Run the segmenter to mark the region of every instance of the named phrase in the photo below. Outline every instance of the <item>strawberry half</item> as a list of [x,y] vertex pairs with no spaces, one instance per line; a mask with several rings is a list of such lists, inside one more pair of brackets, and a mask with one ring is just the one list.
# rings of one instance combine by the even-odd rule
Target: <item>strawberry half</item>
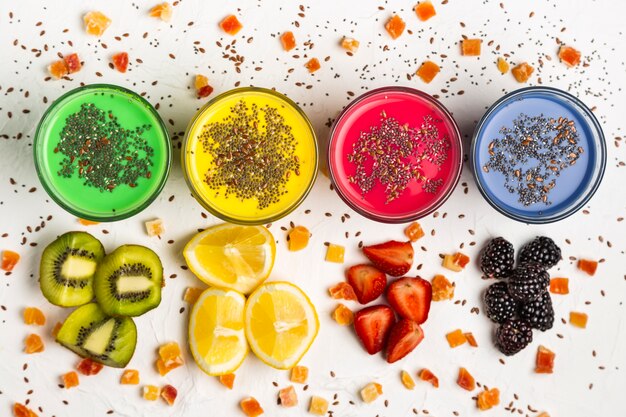
[[357,335],[368,353],[372,355],[382,351],[390,331],[395,322],[395,317],[391,308],[383,305],[377,305],[365,308],[356,313],[354,321],[354,327]]
[[370,261],[378,268],[387,274],[395,277],[404,275],[409,271],[413,262],[414,250],[410,242],[387,241],[389,242],[376,245],[363,247],[363,252]]
[[403,318],[409,319],[421,324],[427,320],[430,308],[432,296],[432,288],[430,282],[419,277],[413,278],[404,277],[391,283],[387,289],[387,298],[394,311]]
[[417,345],[423,340],[424,334],[418,323],[408,319],[402,319],[394,325],[390,333],[387,348],[387,363],[393,363],[401,359],[414,350]]
[[385,290],[387,283],[387,278],[385,274],[373,266],[371,265],[357,265],[348,269],[346,274],[347,280],[351,287],[353,288],[358,300],[362,304],[366,304],[378,298]]

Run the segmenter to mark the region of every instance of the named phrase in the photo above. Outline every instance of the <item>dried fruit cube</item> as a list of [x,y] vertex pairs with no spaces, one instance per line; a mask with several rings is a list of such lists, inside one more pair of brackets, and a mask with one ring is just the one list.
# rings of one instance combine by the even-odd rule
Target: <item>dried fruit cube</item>
[[29,354],[43,352],[45,348],[41,337],[36,334],[31,334],[26,337],[25,342],[25,350],[24,348],[25,353]]
[[88,376],[96,375],[103,369],[103,365],[90,359],[86,358],[80,361],[77,366],[77,370],[82,374]]
[[88,226],[100,224],[101,223],[85,219],[79,218],[78,217],[78,221],[81,225]]
[[83,20],[85,25],[85,29],[88,34],[97,36],[101,36],[110,25],[112,21],[106,16],[102,13],[98,11],[91,11],[84,15]]
[[459,370],[458,378],[457,380],[457,384],[464,389],[468,391],[471,391],[475,389],[475,381],[471,374],[465,368],[461,367]]
[[309,412],[315,415],[322,416],[326,415],[329,406],[328,401],[321,397],[317,396],[312,396],[310,401]]
[[68,73],[75,73],[79,71],[82,67],[80,60],[77,54],[76,53],[72,53],[72,54],[64,56],[64,61],[67,67]]
[[403,384],[407,389],[412,390],[415,388],[415,382],[414,380],[409,373],[403,370],[401,372],[401,380]]
[[213,86],[207,85],[197,90],[197,94],[198,98],[205,98],[209,96],[214,90]]
[[24,320],[25,324],[29,325],[33,325],[42,326],[46,324],[46,320],[45,316],[41,310],[35,307],[28,307],[24,309]]
[[440,69],[438,65],[431,61],[424,61],[417,71],[416,74],[426,83],[430,83],[435,77],[439,73]]
[[62,326],[62,323],[58,322],[57,322],[53,328],[51,333],[52,333],[53,338],[57,339],[56,338]]
[[333,312],[332,317],[339,325],[343,326],[347,326],[352,324],[354,320],[354,316],[352,311],[343,304],[339,304]]
[[187,287],[184,293],[183,298],[184,301],[190,304],[195,304],[195,303],[204,290],[205,289],[194,287]]
[[421,226],[418,222],[412,222],[411,224],[404,229],[404,233],[407,238],[412,242],[415,242],[424,236],[425,234]]
[[538,415],[535,417],[550,417],[550,416],[547,412],[543,412]]
[[219,375],[219,379],[220,383],[230,389],[231,391],[234,385],[235,378],[235,374],[230,373],[230,374]]
[[51,76],[56,79],[60,79],[64,77],[68,74],[68,69],[66,64],[64,60],[59,60],[54,62],[48,66],[48,70]]
[[478,394],[477,399],[477,407],[481,410],[487,410],[499,404],[499,391],[496,387],[488,390],[485,390]]
[[591,260],[584,259],[580,259],[578,262],[578,269],[581,270],[591,276],[595,275],[598,266],[598,262]]
[[366,403],[370,403],[376,400],[383,393],[381,384],[376,383],[369,383],[360,391],[361,399]]
[[445,276],[441,275],[435,275],[432,280],[431,284],[432,288],[432,301],[436,301],[451,300],[454,296],[454,291],[455,287]]
[[289,51],[296,47],[296,40],[294,34],[290,31],[286,31],[280,36],[280,40],[283,48],[285,51]]
[[334,286],[329,288],[329,293],[333,299],[340,299],[352,301],[356,301],[357,299],[356,295],[352,286],[345,282],[340,282]]
[[570,312],[569,320],[571,324],[577,327],[582,328],[586,328],[588,317],[589,316],[585,313],[577,312]]
[[579,64],[581,59],[581,52],[572,47],[563,45],[559,47],[558,55],[559,59],[565,64],[569,67],[573,67]]
[[481,43],[482,43],[481,39],[463,39],[461,43],[462,56],[479,56],[481,53]]
[[292,382],[304,384],[307,381],[308,377],[308,368],[304,366],[296,366],[292,368],[290,377],[290,381]]
[[527,82],[534,71],[534,68],[525,62],[514,67],[511,71],[513,75],[518,82],[523,83]]
[[540,345],[537,352],[536,359],[536,364],[535,373],[553,373],[555,353],[551,351],[547,348],[542,345]]
[[62,383],[65,389],[69,389],[75,387],[79,385],[79,378],[77,373],[73,371],[70,371],[62,376]]
[[194,84],[198,98],[204,98],[210,95],[214,91],[213,87],[208,84],[208,78],[203,75],[199,74],[195,76]]
[[499,57],[497,61],[497,67],[499,71],[503,74],[507,73],[509,70],[509,65],[504,58],[500,57]]
[[406,26],[405,22],[397,15],[392,16],[385,24],[385,28],[389,34],[393,39],[397,39],[400,35],[401,36]]
[[128,53],[124,52],[119,52],[121,53],[114,54],[112,57],[112,62],[116,70],[124,74],[127,70],[129,62],[129,58]]
[[439,382],[437,377],[429,370],[425,368],[419,372],[418,377],[423,381],[431,383],[432,387],[438,388],[439,386]]
[[183,364],[182,354],[179,346],[177,342],[170,342],[161,346],[158,351],[159,357],[163,360],[165,367],[175,366],[179,366]]
[[453,255],[445,255],[442,263],[443,267],[456,272],[459,272],[469,263],[470,259],[469,257],[461,253],[456,253]]
[[145,222],[145,225],[148,236],[161,236],[165,231],[164,227],[163,220],[159,218],[156,219],[148,221]]
[[554,294],[559,294],[564,295],[569,293],[569,279],[567,278],[552,278],[550,282],[550,292]]
[[353,38],[343,37],[341,41],[341,46],[346,50],[352,53],[356,53],[360,45],[359,41]]
[[290,251],[298,251],[304,249],[308,244],[311,234],[307,228],[303,226],[296,226],[289,232],[288,237],[288,246]]
[[240,405],[245,414],[249,417],[256,417],[263,414],[264,412],[263,408],[261,407],[259,403],[254,397],[249,397],[241,400]]
[[14,417],[38,417],[38,415],[30,409],[25,406],[24,405],[19,403],[15,403],[13,407],[13,411]]
[[235,15],[229,15],[222,20],[219,25],[223,31],[230,35],[236,35],[243,27]]
[[149,12],[149,16],[159,18],[164,21],[168,21],[171,19],[173,12],[173,8],[168,2],[164,2],[153,7]]
[[468,341],[467,340],[464,333],[459,329],[458,329],[451,332],[446,335],[446,338],[451,348],[454,348],[464,344]]
[[431,1],[427,0],[426,1],[422,1],[416,6],[415,11],[418,18],[422,21],[426,21],[436,15],[435,9]]
[[173,405],[176,399],[177,395],[177,389],[171,385],[170,386],[169,384],[164,386],[161,390],[160,394],[163,399],[171,406]]
[[156,401],[159,397],[160,391],[158,387],[153,385],[147,385],[143,387],[143,397],[145,400],[152,401]]
[[135,385],[139,384],[140,380],[139,376],[139,372],[136,370],[130,369],[126,369],[123,373],[120,380],[120,383],[124,385]]
[[293,386],[291,385],[287,387],[280,390],[279,393],[280,404],[284,407],[292,407],[298,405],[298,400],[296,392]]
[[319,60],[316,58],[311,58],[305,65],[306,68],[308,69],[309,73],[312,73],[320,69],[321,67]]
[[345,250],[344,246],[333,244],[332,243],[328,245],[326,254],[325,259],[327,262],[342,263],[344,262],[344,258]]
[[478,345],[473,333],[469,332],[465,332],[464,335],[469,345],[473,347],[478,347]]

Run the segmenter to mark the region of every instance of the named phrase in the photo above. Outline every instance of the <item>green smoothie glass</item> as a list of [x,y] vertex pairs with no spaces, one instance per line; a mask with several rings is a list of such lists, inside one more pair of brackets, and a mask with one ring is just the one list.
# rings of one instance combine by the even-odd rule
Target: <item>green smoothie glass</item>
[[79,218],[100,222],[116,221],[130,217],[145,209],[158,195],[165,184],[171,165],[171,144],[165,125],[154,108],[144,99],[132,91],[115,85],[94,84],[77,88],[58,98],[47,110],[39,123],[34,140],[34,152],[35,164],[39,178],[44,188],[53,200],[66,210]]

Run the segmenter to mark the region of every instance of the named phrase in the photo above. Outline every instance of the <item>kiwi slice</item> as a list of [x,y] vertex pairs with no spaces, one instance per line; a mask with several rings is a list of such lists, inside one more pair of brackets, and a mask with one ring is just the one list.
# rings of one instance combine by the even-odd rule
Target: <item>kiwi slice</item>
[[137,332],[135,324],[131,318],[125,317],[113,317],[106,315],[96,303],[90,303],[78,308],[67,317],[56,337],[57,342],[81,356],[86,357],[111,367],[122,368],[126,366],[132,357],[135,350],[137,338]]
[[43,294],[52,304],[65,307],[79,306],[91,302],[94,296],[92,283],[98,264],[104,256],[104,249],[100,241],[86,232],[75,231],[63,234],[45,248],[40,261],[40,287]]
[[99,265],[94,280],[94,290],[97,302],[106,314],[117,316],[138,316],[158,306],[161,300],[161,289],[163,281],[163,269],[160,259],[156,253],[145,247],[137,245],[123,245],[105,257]]

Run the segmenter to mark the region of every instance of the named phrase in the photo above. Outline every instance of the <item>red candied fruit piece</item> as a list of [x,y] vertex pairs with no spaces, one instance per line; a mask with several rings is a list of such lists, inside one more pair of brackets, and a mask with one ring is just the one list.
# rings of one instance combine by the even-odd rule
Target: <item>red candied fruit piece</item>
[[284,50],[289,51],[296,47],[296,40],[294,34],[290,31],[286,31],[280,36],[280,40]]
[[163,399],[171,406],[173,405],[177,397],[177,389],[171,385],[170,386],[169,384],[164,386],[161,390],[160,394]]
[[437,377],[428,369],[424,368],[419,372],[418,377],[423,381],[431,383],[432,387],[438,388],[439,386],[439,382]]
[[243,27],[235,15],[229,15],[222,20],[219,25],[223,31],[230,35],[236,35]]
[[569,279],[567,278],[552,278],[550,282],[550,287],[549,291],[554,294],[557,294],[564,295],[569,293]]
[[204,98],[209,96],[214,90],[213,86],[207,85],[202,87],[197,91],[198,98]]
[[581,59],[581,52],[572,47],[563,45],[559,49],[558,56],[561,61],[569,67],[573,67],[579,64]]
[[385,25],[386,30],[389,34],[394,40],[401,36],[404,30],[406,25],[404,21],[397,15],[395,15],[389,19]]
[[328,289],[332,299],[341,299],[351,301],[356,301],[357,299],[356,295],[352,286],[345,282],[341,282],[336,285]]
[[468,391],[473,391],[475,388],[475,381],[472,375],[464,367],[460,367],[457,382],[459,386]]
[[422,21],[426,21],[436,15],[436,11],[431,1],[427,0],[421,2],[416,6],[415,11],[418,18]]
[[69,74],[75,73],[80,71],[82,67],[80,60],[77,54],[76,53],[72,53],[72,54],[64,56],[64,61],[66,65]]
[[88,376],[96,375],[103,369],[103,365],[90,359],[86,358],[81,360],[77,366],[77,370],[82,374]]
[[553,373],[555,353],[551,351],[544,346],[540,345],[537,352],[536,359],[536,364],[535,373]]
[[114,66],[116,70],[122,73],[126,72],[128,67],[129,61],[128,53],[124,52],[121,52],[116,54],[112,56],[112,61]]
[[15,266],[20,260],[20,255],[16,252],[9,250],[4,250],[2,253],[1,269],[8,272],[12,271]]
[[585,272],[589,275],[591,276],[595,275],[598,266],[598,262],[596,261],[584,259],[580,259],[578,262],[578,269],[579,269]]

